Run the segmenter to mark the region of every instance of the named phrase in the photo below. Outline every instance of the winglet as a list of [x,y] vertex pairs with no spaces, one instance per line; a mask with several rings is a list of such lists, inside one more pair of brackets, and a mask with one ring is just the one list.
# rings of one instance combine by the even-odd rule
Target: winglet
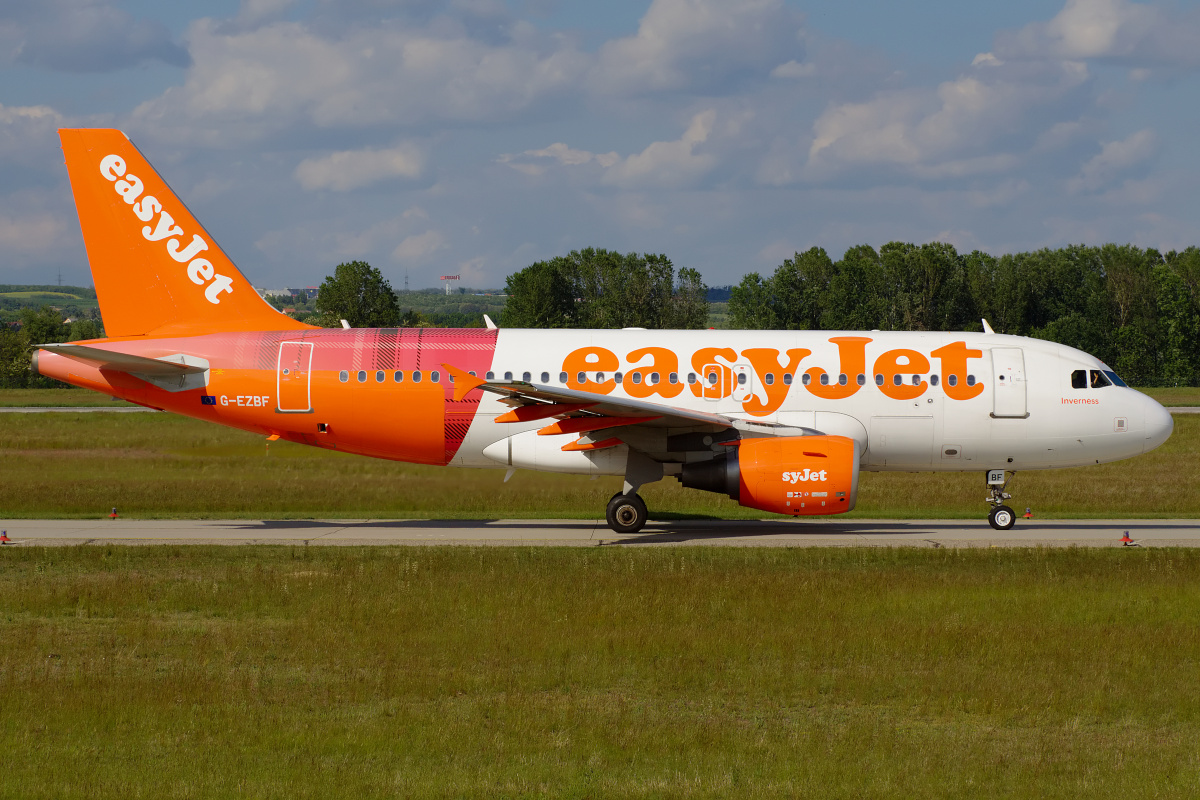
[[986,319],[987,318],[981,319],[984,333],[990,335],[995,333]]
[[442,366],[452,378],[454,387],[453,397],[454,401],[461,401],[466,394],[472,390],[486,383],[487,381],[463,371],[449,364],[443,363]]
[[491,330],[498,329],[498,327],[487,314],[483,314],[483,319],[485,323],[487,329]]

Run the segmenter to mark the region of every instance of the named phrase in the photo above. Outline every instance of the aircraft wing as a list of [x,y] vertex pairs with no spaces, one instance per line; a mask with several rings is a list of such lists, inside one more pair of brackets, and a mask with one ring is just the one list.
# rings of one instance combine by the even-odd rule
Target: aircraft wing
[[38,344],[35,349],[44,350],[100,368],[141,375],[166,376],[179,376],[203,373],[207,367],[197,366],[117,352],[90,346],[68,343]]

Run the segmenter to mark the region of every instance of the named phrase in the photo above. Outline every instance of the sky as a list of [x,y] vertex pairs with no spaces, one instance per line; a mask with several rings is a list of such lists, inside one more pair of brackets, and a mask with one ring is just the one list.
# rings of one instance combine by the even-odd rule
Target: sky
[[460,274],[464,287],[495,288],[528,264],[588,246],[664,254],[715,286],[736,283],[748,272],[768,273],[795,252],[821,245],[836,259],[851,245],[938,241],[997,254],[1072,244],[1127,243],[1169,251],[1200,243],[1200,160],[1194,140],[1200,121],[1200,5],[1183,3],[1077,0],[964,3],[959,0],[650,0],[217,0],[179,4],[146,0],[6,0],[0,6],[0,283],[92,284],[56,131],[60,127],[115,127],[125,131],[255,286],[317,285],[340,261],[367,260],[398,288],[436,286],[442,274]]

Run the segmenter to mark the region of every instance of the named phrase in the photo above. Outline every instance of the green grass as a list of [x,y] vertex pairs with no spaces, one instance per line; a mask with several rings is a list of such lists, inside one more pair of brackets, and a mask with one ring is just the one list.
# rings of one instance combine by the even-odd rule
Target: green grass
[[109,396],[85,389],[72,388],[32,389],[0,389],[0,407],[101,407],[130,406],[134,404],[119,400],[114,400]]
[[[520,471],[505,485],[502,471],[428,467],[358,457],[284,442],[272,444],[268,453],[263,437],[169,414],[61,414],[0,414],[0,518],[101,518],[115,505],[125,517],[230,518],[597,518],[611,495],[620,490],[620,480]],[[1096,517],[1196,518],[1200,510],[1200,415],[1179,415],[1173,437],[1149,455],[1096,467],[1018,473],[1012,487],[1014,508],[1033,507],[1037,518]],[[858,507],[850,517],[982,518],[986,511],[982,473],[956,474],[864,473],[861,477]],[[769,516],[737,505],[725,496],[681,488],[670,478],[642,489],[653,518],[692,517],[747,518]]]
[[1200,552],[1191,550],[623,549],[86,547],[0,550],[0,740],[3,744],[0,796],[27,798],[116,797],[545,797],[1114,798],[1193,797],[1200,793],[1200,695],[1194,688],[1200,657]]
[[1165,406],[1200,406],[1200,387],[1162,387],[1160,388],[1144,388],[1138,389]]

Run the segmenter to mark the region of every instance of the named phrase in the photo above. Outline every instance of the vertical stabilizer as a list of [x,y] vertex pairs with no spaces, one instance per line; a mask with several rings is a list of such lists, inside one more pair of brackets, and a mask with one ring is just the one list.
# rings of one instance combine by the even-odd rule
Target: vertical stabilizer
[[109,337],[183,335],[228,331],[303,329],[310,327],[279,312],[266,303],[122,131],[110,129],[64,129],[59,132],[106,331]]

